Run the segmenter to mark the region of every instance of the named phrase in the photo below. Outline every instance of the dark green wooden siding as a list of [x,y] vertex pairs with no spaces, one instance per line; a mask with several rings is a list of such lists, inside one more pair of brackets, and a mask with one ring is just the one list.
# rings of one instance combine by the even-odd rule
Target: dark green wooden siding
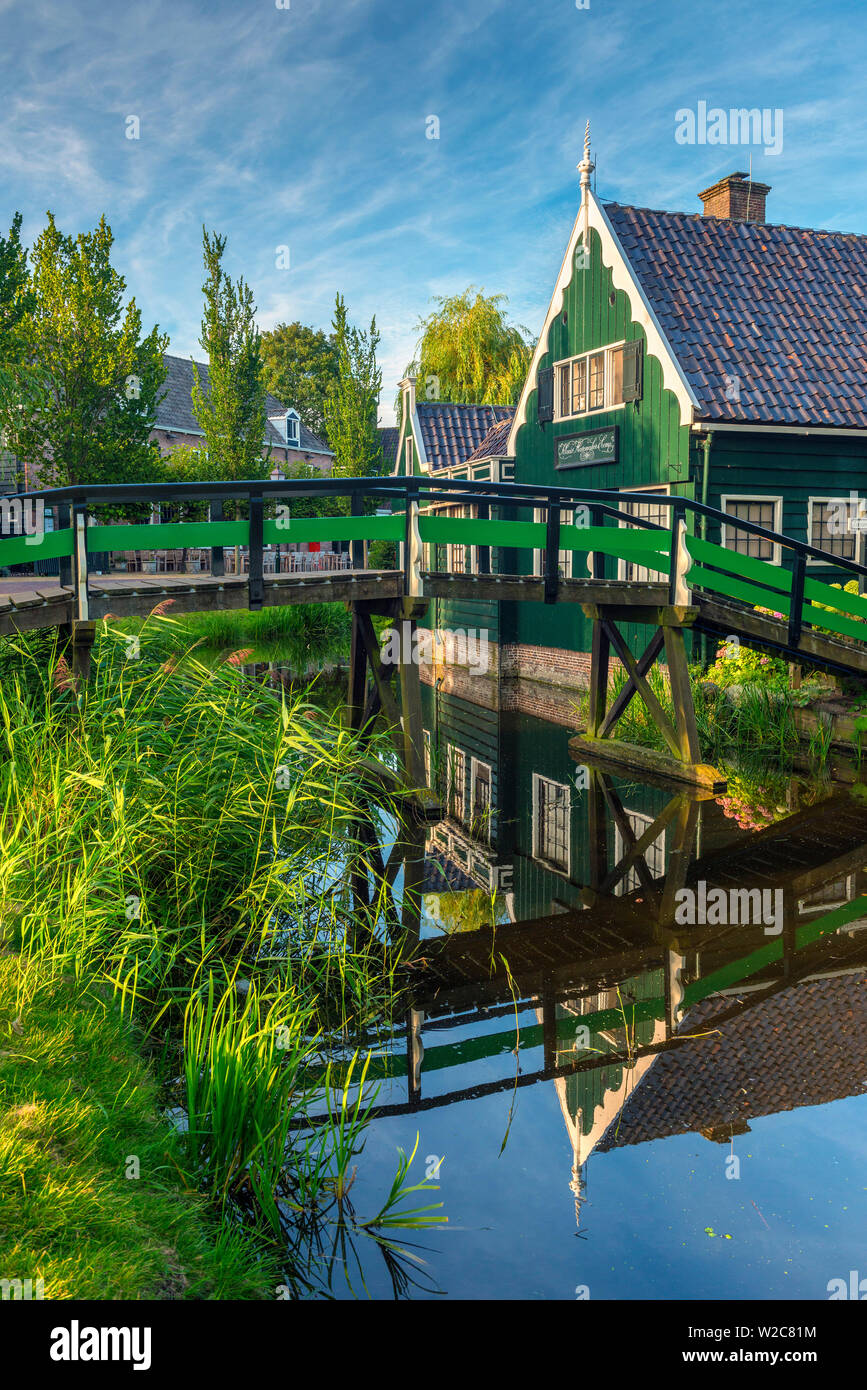
[[[807,436],[720,431],[713,435],[710,456],[708,503],[720,509],[723,496],[783,497],[780,531],[794,539],[808,542],[808,503],[810,498],[849,497],[850,490],[863,497],[867,483],[867,441],[815,435]],[[839,580],[843,572],[810,566],[810,573]],[[708,539],[720,542],[719,526],[712,522],[708,527]]]
[[[646,352],[645,332],[632,318],[627,293],[614,290],[611,270],[603,266],[599,236],[592,231],[589,268],[575,270],[561,309],[550,328],[547,349],[540,362],[541,370],[560,360],[622,341],[644,341],[644,383],[642,400],[580,419],[539,424],[536,412],[536,389],[529,396],[527,419],[517,434],[515,481],[591,488],[624,489],[666,485],[680,495],[693,496],[689,472],[689,429],[681,424],[679,403],[673,393],[664,387],[661,362]],[[560,608],[522,605],[504,621],[510,638],[523,643],[589,650],[589,625],[583,617]],[[598,429],[613,425],[619,426],[619,462],[561,471],[555,470],[554,439],[560,435]],[[528,551],[519,554],[521,572],[532,572],[532,558]]]

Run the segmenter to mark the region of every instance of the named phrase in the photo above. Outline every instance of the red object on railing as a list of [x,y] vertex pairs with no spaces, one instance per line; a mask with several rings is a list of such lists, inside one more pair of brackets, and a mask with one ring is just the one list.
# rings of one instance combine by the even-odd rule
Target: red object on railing
[[317,542],[309,542],[308,548],[310,553],[316,553],[320,552],[321,548],[321,543]]

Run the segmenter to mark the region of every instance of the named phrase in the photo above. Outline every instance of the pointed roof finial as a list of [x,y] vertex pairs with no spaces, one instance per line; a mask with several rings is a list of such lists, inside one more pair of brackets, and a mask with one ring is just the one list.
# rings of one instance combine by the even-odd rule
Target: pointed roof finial
[[590,187],[590,175],[596,167],[590,156],[590,120],[588,119],[585,127],[584,144],[584,153],[582,161],[577,165],[580,175],[580,186],[582,189]]

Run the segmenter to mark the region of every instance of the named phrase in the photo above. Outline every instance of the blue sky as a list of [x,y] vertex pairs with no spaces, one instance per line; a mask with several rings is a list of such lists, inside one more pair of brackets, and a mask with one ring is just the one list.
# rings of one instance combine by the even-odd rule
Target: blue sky
[[[768,221],[867,233],[867,115],[862,98],[867,50],[863,5],[649,0],[535,0],[427,0],[290,0],[286,10],[271,0],[149,0],[110,6],[103,0],[0,0],[0,224],[20,208],[28,242],[39,232],[49,207],[68,233],[91,227],[104,210],[116,236],[115,259],[149,326],[156,320],[171,336],[171,351],[200,357],[201,224],[228,234],[227,268],[251,281],[263,329],[287,319],[328,327],[337,288],[345,294],[353,320],[366,322],[375,313],[382,333],[383,423],[391,421],[395,383],[412,354],[418,319],[434,296],[476,285],[507,294],[515,320],[538,334],[577,205],[577,173],[585,120],[591,118],[598,194],[645,206],[698,212],[697,191],[736,168],[770,184]],[[684,145],[675,142],[676,112],[709,106],[782,109],[785,134],[781,154],[767,155],[760,146]],[[127,117],[140,119],[140,139],[126,139]],[[290,247],[289,270],[276,267],[279,246]],[[439,140],[426,138],[431,115],[439,117]]]

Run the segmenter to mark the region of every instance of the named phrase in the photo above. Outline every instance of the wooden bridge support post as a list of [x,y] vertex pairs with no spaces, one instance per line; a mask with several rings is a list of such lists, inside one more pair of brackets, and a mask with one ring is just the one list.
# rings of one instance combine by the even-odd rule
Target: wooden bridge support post
[[[421,683],[416,636],[417,625],[414,617],[406,617],[399,623],[400,639],[400,696],[403,739],[403,761],[405,774],[409,785],[418,788],[426,786],[423,745],[423,728],[421,694]],[[412,605],[405,606],[412,611]]]
[[610,640],[601,615],[593,618],[591,649],[591,666],[587,733],[592,737],[599,737],[606,713],[608,693],[610,649]]
[[682,627],[666,626],[664,630],[666,658],[668,667],[671,694],[676,720],[676,732],[682,760],[693,765],[701,763],[701,753],[693,700],[689,677],[683,631]]
[[[637,603],[633,605],[582,604],[585,614],[593,622],[587,723],[585,732],[572,739],[572,751],[576,757],[595,753],[610,762],[620,762],[676,780],[724,790],[725,780],[714,768],[703,764],[688,669],[684,633],[695,617],[695,609],[678,605],[654,606]],[[667,748],[666,753],[616,740],[613,732],[635,695],[639,695]],[[664,646],[675,718],[671,719],[647,677]],[[617,624],[622,620],[651,625],[656,629],[642,656],[635,658]],[[619,658],[628,679],[608,709],[608,678],[611,652]]]
[[665,965],[664,988],[666,1038],[669,1039],[677,1034],[681,1019],[680,1013],[685,995],[683,976],[687,963],[686,956],[670,948],[665,953]]
[[89,678],[91,667],[91,657],[95,636],[95,622],[74,620],[71,626],[71,634],[69,642],[69,649],[71,653],[71,670],[77,691]]
[[362,630],[362,616],[356,604],[350,602],[351,622],[348,704],[350,728],[356,731],[361,729],[364,719],[365,700],[367,679],[367,659]]
[[424,1048],[422,1037],[422,1029],[425,1016],[424,1011],[412,1008],[407,1011],[406,1024],[407,1058],[407,1082],[408,1102],[411,1107],[421,1100],[421,1077]]

